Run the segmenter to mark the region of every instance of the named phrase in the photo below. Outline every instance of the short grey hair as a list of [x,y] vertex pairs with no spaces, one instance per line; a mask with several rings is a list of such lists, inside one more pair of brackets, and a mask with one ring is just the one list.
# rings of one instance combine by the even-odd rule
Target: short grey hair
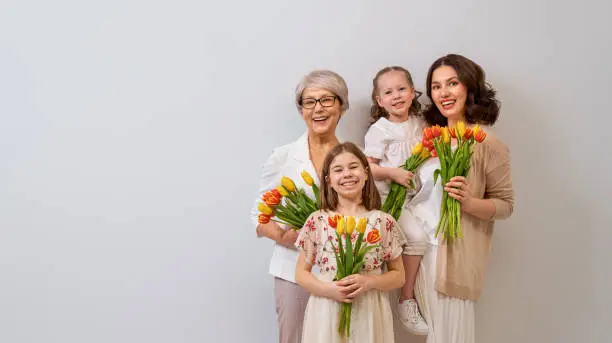
[[306,88],[319,88],[327,90],[335,94],[341,102],[341,109],[343,113],[349,108],[348,89],[345,80],[338,74],[329,70],[314,70],[302,78],[296,87],[295,94],[295,100],[297,108],[301,111],[302,107],[300,106],[302,94]]

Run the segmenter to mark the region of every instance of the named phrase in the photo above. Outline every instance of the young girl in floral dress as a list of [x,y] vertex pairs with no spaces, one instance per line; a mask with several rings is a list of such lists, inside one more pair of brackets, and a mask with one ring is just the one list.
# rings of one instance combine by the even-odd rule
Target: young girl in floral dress
[[[401,287],[404,282],[402,255],[406,240],[393,217],[379,210],[381,203],[366,157],[356,145],[347,142],[338,145],[329,152],[324,161],[321,180],[321,209],[310,216],[300,231],[296,244],[300,252],[296,272],[296,282],[311,294],[308,303],[304,321],[302,343],[394,343],[393,320],[388,291]],[[337,266],[334,249],[338,247],[336,228],[339,216],[352,217],[357,222],[366,222],[362,244],[377,245],[365,255],[363,266],[359,272],[336,281]],[[348,337],[339,334],[340,311],[343,303],[352,303],[350,331]],[[356,231],[351,234],[345,233],[341,239],[351,239],[354,245],[358,236]],[[315,275],[311,271],[315,263],[321,271]]]

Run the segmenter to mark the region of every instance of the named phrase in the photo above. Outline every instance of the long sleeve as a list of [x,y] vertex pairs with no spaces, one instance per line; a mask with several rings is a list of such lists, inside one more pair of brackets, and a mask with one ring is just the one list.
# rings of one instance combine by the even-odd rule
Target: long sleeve
[[261,169],[259,186],[257,194],[252,207],[250,217],[255,229],[259,225],[258,218],[259,212],[257,207],[261,200],[261,195],[267,191],[277,186],[280,182],[282,176],[280,174],[286,161],[289,148],[285,146],[274,149]]
[[486,169],[486,177],[485,198],[491,199],[494,203],[496,209],[492,219],[506,219],[513,213],[514,201],[514,194],[512,182],[509,150],[501,141],[497,141],[489,147],[488,156],[489,162]]

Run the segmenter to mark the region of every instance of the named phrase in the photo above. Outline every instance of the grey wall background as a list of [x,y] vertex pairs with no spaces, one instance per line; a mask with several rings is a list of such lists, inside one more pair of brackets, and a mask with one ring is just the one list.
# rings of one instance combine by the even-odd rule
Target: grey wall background
[[301,76],[316,67],[337,70],[349,83],[351,109],[341,123],[339,134],[361,144],[366,125],[371,79],[378,69],[396,63],[411,69],[418,89],[423,91],[426,69],[435,58],[450,52],[465,54],[482,65],[504,104],[497,130],[512,150],[517,209],[510,220],[498,223],[485,293],[477,308],[478,342],[609,342],[611,275],[609,184],[611,47],[610,2],[590,0],[564,3],[556,1],[400,1],[288,2],[279,0],[228,2],[115,0],[99,1],[2,0],[0,7],[0,342],[72,342],[275,342],[276,328],[271,278],[266,273],[272,244],[256,239],[248,218],[261,165],[273,147],[290,142],[305,130],[293,104],[293,88]]

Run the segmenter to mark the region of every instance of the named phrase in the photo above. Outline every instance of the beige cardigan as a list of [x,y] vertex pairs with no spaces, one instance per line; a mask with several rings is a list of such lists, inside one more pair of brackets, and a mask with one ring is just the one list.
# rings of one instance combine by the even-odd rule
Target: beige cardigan
[[496,210],[491,220],[481,220],[469,214],[462,213],[462,220],[463,238],[453,239],[449,241],[441,239],[437,258],[436,289],[443,294],[460,299],[478,300],[481,294],[491,249],[491,240],[493,232],[494,220],[507,218],[513,213],[514,195],[512,184],[509,151],[506,145],[487,130],[487,137],[484,142],[475,146],[467,179],[473,197],[491,199],[494,203]]

